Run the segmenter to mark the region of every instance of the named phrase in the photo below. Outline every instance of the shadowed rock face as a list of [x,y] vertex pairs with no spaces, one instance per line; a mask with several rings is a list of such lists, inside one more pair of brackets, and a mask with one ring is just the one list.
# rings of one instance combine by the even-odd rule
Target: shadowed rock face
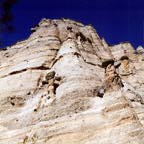
[[144,49],[142,48],[135,51],[130,43],[122,43],[114,46],[110,46],[103,40],[101,40],[95,30],[90,26],[85,26],[82,24],[68,19],[56,20],[51,20],[43,19],[36,27],[32,29],[33,32],[27,40],[19,42],[4,51],[0,51],[0,144],[144,144],[144,100]]

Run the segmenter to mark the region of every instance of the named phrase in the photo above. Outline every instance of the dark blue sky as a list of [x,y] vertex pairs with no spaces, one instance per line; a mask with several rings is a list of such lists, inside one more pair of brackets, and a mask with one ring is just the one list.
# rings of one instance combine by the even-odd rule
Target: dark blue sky
[[130,41],[136,48],[139,44],[144,46],[144,4],[143,0],[20,0],[19,3],[14,6],[12,10],[12,13],[14,17],[12,24],[13,24],[16,30],[12,33],[3,34],[3,42],[4,46],[10,45],[16,42],[27,38],[30,34],[30,28],[32,27],[40,21],[42,17],[54,19],[59,18],[65,17],[63,18],[68,18],[79,21],[85,24],[92,24],[96,29],[100,37],[104,37],[108,43],[112,45],[115,44],[126,41]]

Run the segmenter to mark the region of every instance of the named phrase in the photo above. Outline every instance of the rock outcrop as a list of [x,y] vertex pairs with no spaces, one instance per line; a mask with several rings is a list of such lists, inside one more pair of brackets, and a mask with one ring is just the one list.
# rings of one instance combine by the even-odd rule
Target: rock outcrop
[[109,46],[104,39],[100,39],[98,35],[92,26],[84,26],[83,24],[67,19],[55,20],[43,19],[36,27],[32,28],[33,34],[26,40],[19,42],[7,49],[0,51],[0,144],[144,144],[144,55],[144,48],[134,49],[130,43],[123,43],[113,46]]

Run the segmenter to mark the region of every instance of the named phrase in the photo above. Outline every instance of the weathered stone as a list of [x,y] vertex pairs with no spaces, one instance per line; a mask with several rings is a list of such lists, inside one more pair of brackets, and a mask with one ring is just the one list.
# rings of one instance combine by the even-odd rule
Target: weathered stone
[[83,24],[67,19],[55,20],[43,19],[36,27],[32,29],[33,32],[27,40],[19,42],[5,50],[0,50],[0,138],[0,144],[144,144],[144,59],[143,48],[138,48],[136,52],[130,43],[123,43],[113,46],[109,46],[104,39],[101,40],[92,26],[84,26]]

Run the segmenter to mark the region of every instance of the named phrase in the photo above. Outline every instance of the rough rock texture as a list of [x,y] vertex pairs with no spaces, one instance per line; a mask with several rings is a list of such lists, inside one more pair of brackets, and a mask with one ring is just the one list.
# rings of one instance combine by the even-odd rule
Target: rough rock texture
[[80,23],[67,19],[57,20],[49,20],[43,19],[36,27],[32,29],[33,32],[27,40],[19,42],[7,49],[0,51],[0,144],[144,144],[144,56],[144,50],[141,46],[135,51],[130,43],[123,43],[113,46],[109,46],[104,39],[100,39],[93,27],[84,25]]

